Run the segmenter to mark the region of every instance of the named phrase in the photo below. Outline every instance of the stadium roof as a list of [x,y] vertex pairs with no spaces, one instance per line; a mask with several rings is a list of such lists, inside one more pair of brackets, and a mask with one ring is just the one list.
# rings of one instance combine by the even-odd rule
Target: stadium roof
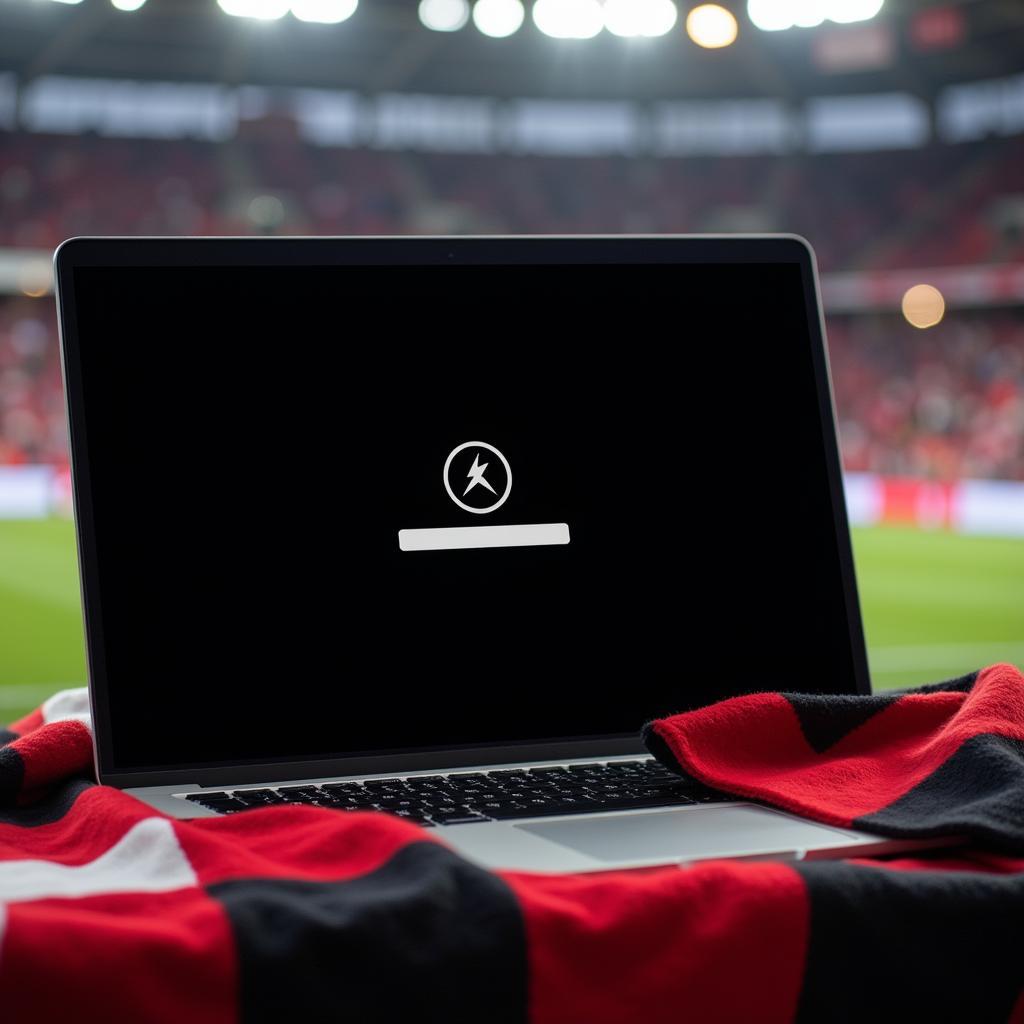
[[[862,26],[836,26],[768,33],[755,29],[745,14],[745,2],[723,0],[740,18],[740,40],[727,50],[702,51],[687,38],[680,24],[662,40],[627,40],[603,34],[590,40],[556,40],[544,36],[528,21],[514,37],[493,40],[468,27],[456,33],[430,32],[418,22],[416,0],[362,0],[353,18],[339,25],[305,24],[290,18],[270,23],[227,17],[212,0],[149,0],[141,10],[129,13],[115,9],[108,0],[86,0],[74,6],[37,0],[8,0],[0,6],[0,66],[14,72],[22,82],[51,74],[352,89],[367,93],[392,91],[466,95],[651,99],[770,96],[796,100],[811,94],[900,91],[931,99],[947,83],[996,77],[1024,70],[1024,4],[1017,0],[965,0],[953,5],[958,39],[923,46],[913,27],[924,11],[952,8],[931,0],[889,0],[873,25],[890,41],[887,53],[856,70],[825,70],[821,40],[831,35],[840,53]],[[683,15],[690,4],[679,3]]]

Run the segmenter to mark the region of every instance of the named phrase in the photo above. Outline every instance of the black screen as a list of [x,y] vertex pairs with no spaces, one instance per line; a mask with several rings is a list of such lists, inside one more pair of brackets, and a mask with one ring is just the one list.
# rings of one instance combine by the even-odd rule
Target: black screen
[[114,766],[121,771],[329,757],[635,734],[646,720],[751,689],[854,691],[855,673],[801,269],[795,263],[664,266],[78,268],[74,281],[102,628],[101,649],[109,701]]

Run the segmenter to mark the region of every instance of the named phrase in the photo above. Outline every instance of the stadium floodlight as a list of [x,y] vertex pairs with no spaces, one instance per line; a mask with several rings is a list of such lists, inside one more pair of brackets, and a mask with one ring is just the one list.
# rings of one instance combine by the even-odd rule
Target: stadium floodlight
[[145,4],[146,0],[111,0],[111,3],[116,9],[127,12],[132,12],[138,10]]
[[735,16],[727,9],[717,4],[708,3],[696,7],[689,12],[686,21],[686,30],[692,41],[703,48],[721,48],[731,45],[737,37],[738,27]]
[[822,24],[825,19],[825,0],[792,0],[792,7],[794,18],[794,26],[804,28],[811,28]]
[[470,14],[468,0],[421,0],[418,11],[421,23],[426,27],[434,31],[447,32],[459,31],[468,22]]
[[810,28],[822,24],[826,19],[837,23],[844,24],[869,20],[877,15],[884,4],[884,0],[748,0],[747,9],[749,18],[755,26],[765,31],[778,31],[795,27]]
[[503,38],[511,35],[520,29],[525,17],[525,10],[521,0],[476,0],[472,12],[473,22],[481,33],[494,38]]
[[604,12],[599,0],[536,0],[532,13],[533,19],[538,29],[545,34],[554,38],[569,39],[589,39],[600,33],[604,27]]
[[764,31],[778,31],[792,28],[795,23],[795,4],[790,0],[748,0],[747,11],[751,22],[758,28]]
[[625,37],[654,37],[666,35],[675,25],[678,17],[676,5],[672,0],[606,0],[604,8],[605,28],[614,35]]
[[829,0],[826,4],[826,16],[833,22],[844,24],[868,20],[876,16],[880,12],[885,0]]
[[226,13],[232,16],[248,18],[265,21],[277,20],[283,17],[289,10],[290,0],[217,0],[218,5]]
[[290,8],[292,14],[300,21],[327,24],[336,24],[346,20],[353,15],[358,5],[358,0],[292,0]]

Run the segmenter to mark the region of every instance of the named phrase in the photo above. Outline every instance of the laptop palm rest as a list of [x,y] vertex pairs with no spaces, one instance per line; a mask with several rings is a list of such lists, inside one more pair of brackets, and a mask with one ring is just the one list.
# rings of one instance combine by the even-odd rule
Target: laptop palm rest
[[593,817],[516,825],[519,829],[602,861],[641,861],[662,859],[666,862],[714,857],[740,857],[836,846],[839,839],[848,840],[856,834],[830,828],[750,805],[723,805],[626,814],[610,814]]

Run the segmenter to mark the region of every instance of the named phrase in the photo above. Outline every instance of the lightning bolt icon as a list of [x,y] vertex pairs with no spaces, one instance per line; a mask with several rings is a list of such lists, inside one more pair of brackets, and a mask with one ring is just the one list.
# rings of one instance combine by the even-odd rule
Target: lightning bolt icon
[[463,493],[463,497],[478,484],[484,486],[493,494],[497,493],[491,485],[485,478],[484,475],[489,463],[479,464],[479,453],[477,453],[472,466],[466,475],[470,481]]

